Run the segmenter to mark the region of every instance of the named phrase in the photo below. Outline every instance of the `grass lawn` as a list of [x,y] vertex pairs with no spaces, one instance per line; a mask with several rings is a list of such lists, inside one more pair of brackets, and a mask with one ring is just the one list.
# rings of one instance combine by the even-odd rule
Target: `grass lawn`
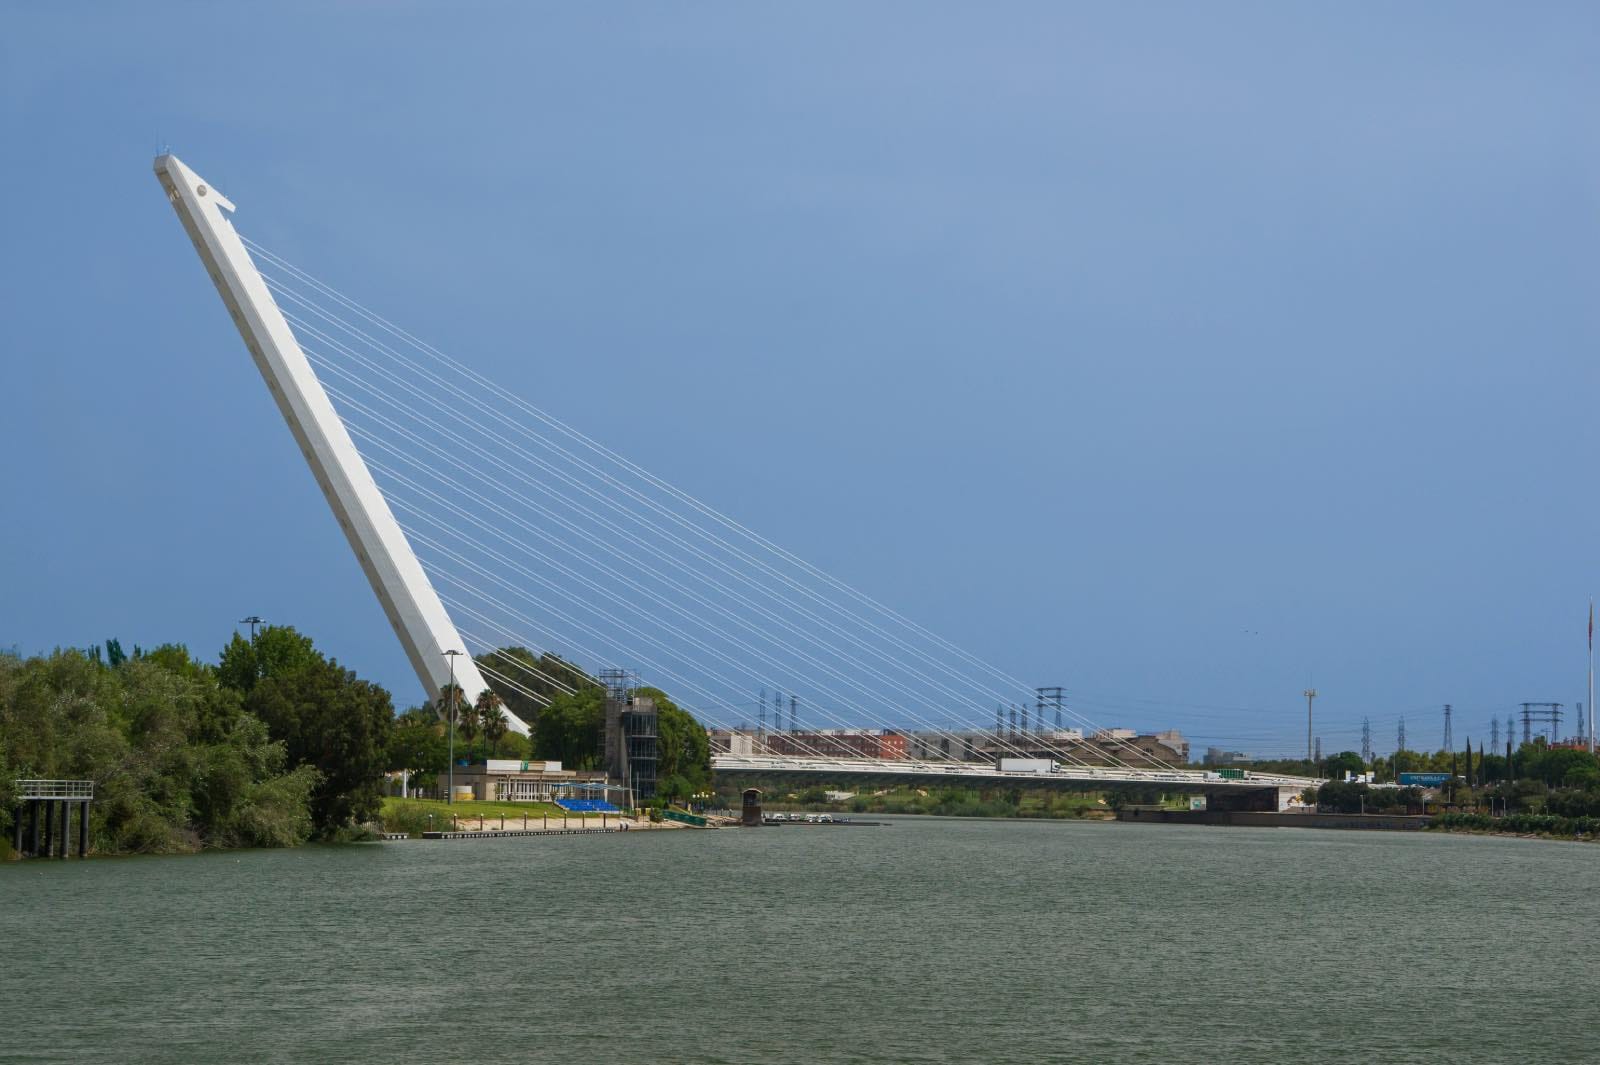
[[[464,817],[506,817],[508,828],[514,817],[519,825],[524,814],[531,820],[547,814],[558,818],[564,812],[554,804],[530,802],[523,803],[484,801],[458,801],[452,804],[441,800],[388,798],[383,799],[383,812],[385,816],[403,811],[417,811],[435,814],[436,819],[442,815],[447,820],[452,813]],[[575,820],[579,815],[568,814]]]

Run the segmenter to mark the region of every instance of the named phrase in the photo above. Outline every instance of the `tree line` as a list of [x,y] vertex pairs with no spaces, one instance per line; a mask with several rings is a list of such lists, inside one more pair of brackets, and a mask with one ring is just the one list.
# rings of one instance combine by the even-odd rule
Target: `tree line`
[[[536,655],[524,647],[503,648],[477,658],[491,687],[470,704],[446,685],[433,706],[417,707],[402,714],[396,725],[391,768],[406,771],[419,788],[432,789],[449,766],[449,720],[454,707],[456,758],[503,758],[559,761],[565,769],[587,771],[603,769],[605,689],[596,679],[554,655]],[[635,694],[654,699],[658,717],[657,798],[678,802],[712,787],[709,738],[703,726],[659,689],[643,686]],[[505,714],[508,709],[531,727],[527,738],[510,731]]]
[[69,648],[31,657],[0,653],[0,828],[10,834],[15,779],[89,779],[96,785],[90,827],[92,847],[102,853],[171,853],[210,847],[291,846],[315,838],[338,838],[378,814],[394,714],[389,693],[317,651],[309,638],[288,627],[267,627],[250,640],[236,634],[213,665],[198,659],[179,643],[125,653],[117,639],[88,649]]
[[[236,634],[211,664],[177,643],[125,652],[119,640],[28,657],[0,652],[0,839],[11,838],[16,779],[88,779],[96,784],[90,824],[91,846],[98,853],[175,853],[209,848],[294,846],[312,839],[358,838],[380,812],[390,770],[405,769],[426,781],[449,768],[448,728],[437,704],[414,707],[396,717],[390,693],[318,651],[311,639],[288,626],[266,626],[249,638]],[[491,679],[491,689],[469,707],[456,695],[456,755],[459,760],[499,757],[559,759],[570,769],[601,769],[604,690],[580,670],[556,658],[514,648],[494,653],[494,672],[511,677],[507,655],[544,688]],[[664,798],[679,799],[711,787],[709,744],[704,727],[657,689],[640,690],[656,699],[659,716],[659,791]],[[534,726],[531,740],[508,730],[507,708]]]
[[1600,759],[1583,749],[1550,745],[1542,736],[1517,747],[1508,741],[1503,753],[1469,744],[1464,751],[1400,752],[1367,765],[1356,752],[1340,752],[1315,768],[1331,781],[1309,795],[1322,809],[1344,812],[1422,809],[1424,797],[1420,788],[1374,788],[1362,782],[1343,782],[1344,770],[1359,774],[1372,771],[1376,783],[1394,782],[1404,772],[1444,773],[1446,780],[1436,789],[1446,803],[1465,808],[1484,808],[1506,814],[1551,815],[1569,818],[1600,817]]

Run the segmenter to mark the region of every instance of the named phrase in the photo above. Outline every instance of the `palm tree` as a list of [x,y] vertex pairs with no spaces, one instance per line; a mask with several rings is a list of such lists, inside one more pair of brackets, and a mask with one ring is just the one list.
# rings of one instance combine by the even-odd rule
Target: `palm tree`
[[475,710],[489,749],[494,750],[500,738],[508,731],[508,723],[502,705],[502,699],[491,689],[486,687],[480,694],[475,705]]
[[472,741],[479,731],[479,716],[476,707],[470,704],[458,703],[456,728],[467,742],[469,749]]

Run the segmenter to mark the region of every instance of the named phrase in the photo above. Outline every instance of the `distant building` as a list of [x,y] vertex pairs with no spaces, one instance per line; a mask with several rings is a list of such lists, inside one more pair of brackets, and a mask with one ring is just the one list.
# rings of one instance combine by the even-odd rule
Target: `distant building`
[[751,732],[719,729],[708,731],[708,740],[712,754],[723,754],[746,757],[752,757],[756,752],[756,736]]
[[907,758],[919,761],[977,762],[986,760],[983,747],[992,737],[986,733],[971,731],[914,731],[906,734]]
[[[488,759],[484,762],[463,766],[457,765],[454,770],[454,784],[470,787],[474,799],[485,801],[526,802],[550,802],[560,797],[574,785],[603,783],[606,775],[601,772],[580,773],[564,769],[560,761],[529,761],[509,759]],[[436,782],[442,798],[447,774],[440,773]]]
[[765,750],[775,755],[804,757],[811,756],[892,760],[905,760],[909,754],[906,734],[890,730],[862,729],[827,729],[819,730],[769,733],[765,738]]
[[1208,747],[1202,764],[1209,766],[1226,766],[1249,763],[1253,760],[1247,753],[1236,751],[1229,751],[1216,747]]

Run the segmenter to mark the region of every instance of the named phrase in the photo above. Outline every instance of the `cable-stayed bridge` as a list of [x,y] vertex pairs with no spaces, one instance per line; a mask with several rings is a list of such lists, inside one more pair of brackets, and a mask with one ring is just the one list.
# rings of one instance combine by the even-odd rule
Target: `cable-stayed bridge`
[[[453,681],[469,702],[489,687],[535,711],[608,666],[626,665],[716,730],[754,738],[752,750],[720,752],[713,761],[719,771],[814,776],[822,772],[969,781],[1025,779],[998,769],[1000,758],[1046,759],[1060,764],[1038,778],[1061,782],[1162,784],[1217,791],[1244,785],[1180,769],[1055,700],[1048,724],[1034,688],[822,570],[498,384],[233,228],[233,204],[172,155],[162,155],[155,171],[242,335],[430,698]],[[820,735],[821,731],[892,730],[937,739],[948,755],[842,758]],[[774,728],[764,720],[768,688],[774,692]],[[783,695],[788,696],[789,728],[779,728]],[[1308,781],[1284,777],[1270,786],[1303,787]],[[1091,733],[1104,737],[1092,748],[1075,740]],[[753,728],[750,693],[762,692]],[[527,723],[511,714],[510,727],[526,734]],[[767,739],[783,735],[781,753]]]

